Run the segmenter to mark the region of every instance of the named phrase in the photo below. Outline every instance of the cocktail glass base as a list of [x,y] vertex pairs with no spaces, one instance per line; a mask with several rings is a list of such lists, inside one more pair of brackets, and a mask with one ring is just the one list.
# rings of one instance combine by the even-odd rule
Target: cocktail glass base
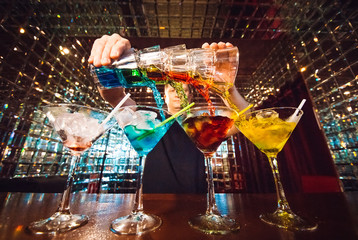
[[75,229],[86,224],[89,220],[88,216],[68,213],[66,213],[57,212],[50,217],[46,219],[34,222],[30,224],[27,228],[31,233],[39,235],[43,234],[47,234],[49,235],[58,233],[65,232]]
[[297,215],[292,212],[289,211],[289,212],[278,209],[273,213],[269,213],[260,215],[260,219],[264,222],[271,225],[277,226],[277,227],[292,231],[312,231],[316,229],[318,225],[316,224],[303,219]]
[[137,212],[117,219],[112,222],[111,227],[111,231],[117,234],[124,235],[137,235],[150,231],[152,231],[160,227],[162,223],[162,220],[157,216],[150,214],[146,214],[142,212]]
[[199,215],[190,219],[189,221],[189,225],[193,228],[197,230],[201,231],[207,234],[227,234],[236,231],[240,230],[240,226],[235,220],[228,217],[215,214],[206,214],[204,215]]

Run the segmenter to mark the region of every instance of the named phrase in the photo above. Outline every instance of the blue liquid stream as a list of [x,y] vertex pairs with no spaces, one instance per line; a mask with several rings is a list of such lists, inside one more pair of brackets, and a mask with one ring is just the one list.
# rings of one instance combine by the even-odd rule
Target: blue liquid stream
[[156,87],[156,83],[152,80],[143,75],[139,69],[122,69],[103,67],[98,68],[94,68],[94,74],[102,87],[110,89],[110,88],[121,87],[127,88],[136,87],[148,87],[151,89],[158,108],[162,108],[164,102],[160,93]]

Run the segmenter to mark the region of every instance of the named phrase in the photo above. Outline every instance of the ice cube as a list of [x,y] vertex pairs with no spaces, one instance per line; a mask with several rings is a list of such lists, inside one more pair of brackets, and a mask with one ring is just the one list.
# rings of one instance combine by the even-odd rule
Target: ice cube
[[51,122],[52,122],[57,132],[58,131],[61,129],[64,129],[69,125],[71,124],[73,118],[71,113],[63,113],[57,116],[51,113],[48,113],[47,115],[50,121]]
[[162,122],[158,119],[154,119],[153,124],[156,126],[160,124]]
[[137,128],[139,129],[150,130],[154,128],[155,126],[154,121],[146,120],[141,120],[143,121],[139,121],[136,125]]
[[127,125],[131,124],[133,120],[137,117],[134,111],[130,108],[125,108],[121,110],[115,115],[115,117],[120,127],[123,128]]
[[157,117],[157,113],[153,112],[154,111],[139,110],[135,113],[141,116],[139,117],[141,117],[148,120],[153,120]]
[[[99,136],[103,132],[103,128],[100,125],[97,119],[95,119],[83,113],[79,113],[64,113],[56,118],[54,124],[56,131],[61,135],[62,140],[73,141],[77,141],[69,138],[74,137],[80,137],[82,142],[87,142]],[[66,138],[62,137],[66,136]]]
[[154,128],[156,121],[157,113],[151,111],[141,110],[140,110],[136,112],[136,118],[132,123],[134,126],[135,124],[138,129],[144,129],[149,130]]
[[273,120],[274,119],[279,118],[279,114],[276,111],[272,110],[265,110],[260,112],[259,111],[256,115],[256,118],[259,119],[265,119],[269,118]]
[[103,128],[98,121],[99,120],[86,116],[80,120],[83,121],[80,128],[79,128],[76,136],[83,138],[83,143],[86,142],[93,140],[93,139],[98,137],[104,130]]

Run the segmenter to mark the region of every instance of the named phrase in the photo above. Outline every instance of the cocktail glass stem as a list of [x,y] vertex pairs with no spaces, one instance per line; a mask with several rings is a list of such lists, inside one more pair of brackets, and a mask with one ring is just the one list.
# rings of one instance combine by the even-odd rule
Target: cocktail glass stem
[[70,201],[71,191],[73,183],[73,176],[77,163],[78,158],[79,160],[80,153],[75,153],[71,155],[70,166],[66,183],[64,192],[63,193],[60,204],[58,207],[56,212],[49,218],[31,223],[28,227],[28,230],[35,234],[54,234],[58,232],[65,232],[79,227],[85,225],[88,221],[88,217],[85,215],[71,214],[70,209]]
[[308,221],[303,219],[294,213],[291,209],[286,198],[285,194],[280,178],[277,159],[277,153],[276,155],[270,156],[268,155],[269,162],[271,167],[274,179],[276,189],[277,199],[277,210],[273,213],[269,213],[260,215],[260,219],[268,224],[273,225],[289,230],[311,231],[317,229],[317,224]]
[[213,172],[211,162],[211,156],[205,156],[205,158],[207,169],[207,180],[208,186],[207,203],[207,207],[206,214],[219,214],[218,210],[217,209],[215,197],[214,183],[213,180]]
[[135,195],[135,199],[133,208],[132,212],[133,214],[137,214],[139,212],[143,212],[143,188],[142,181],[144,165],[146,157],[144,156],[143,156],[139,158],[138,172],[137,181],[136,191]]
[[154,215],[150,214],[146,214],[143,210],[143,198],[142,191],[143,193],[142,186],[142,179],[145,162],[146,156],[141,156],[139,159],[138,171],[137,184],[134,203],[133,208],[131,214],[114,220],[111,225],[111,229],[114,233],[126,235],[138,235],[159,228],[163,221],[158,217]]
[[274,179],[276,190],[277,198],[278,210],[291,212],[288,202],[286,198],[285,194],[280,177],[276,156],[270,157],[269,155],[268,157],[269,161],[272,171]]
[[73,182],[74,177],[73,176],[74,170],[76,169],[77,163],[78,158],[79,160],[79,155],[73,154],[72,156],[71,154],[70,166],[64,192],[62,196],[61,202],[57,210],[57,212],[66,213],[70,214],[70,210],[69,212],[70,206],[70,199]]
[[231,232],[236,231],[240,228],[239,224],[233,219],[232,219],[227,216],[222,216],[219,211],[216,204],[214,187],[213,178],[213,172],[211,162],[211,155],[204,154],[207,168],[207,179],[208,187],[207,202],[207,206],[206,213],[194,217],[189,220],[189,225],[194,228],[208,234],[227,234]]

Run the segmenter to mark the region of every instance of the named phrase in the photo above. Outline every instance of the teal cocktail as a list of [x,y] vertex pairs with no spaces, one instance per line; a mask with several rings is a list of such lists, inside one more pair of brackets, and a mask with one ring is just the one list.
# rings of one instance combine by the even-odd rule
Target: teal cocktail
[[[156,145],[165,134],[172,123],[163,125],[165,126],[155,127],[155,126],[160,124],[159,119],[150,118],[147,120],[142,120],[143,122],[131,125],[124,126],[124,131],[131,144],[136,151],[140,156],[144,156],[148,154]],[[145,116],[150,117],[148,113],[142,112],[142,115]]]
[[117,121],[123,130],[133,147],[139,155],[138,174],[137,188],[135,198],[133,209],[131,214],[119,218],[113,221],[111,225],[111,229],[114,233],[123,234],[139,235],[146,232],[159,228],[162,222],[160,218],[152,214],[146,214],[143,210],[142,187],[142,177],[146,156],[157,144],[166,133],[175,120],[175,118],[169,119],[172,116],[166,111],[158,108],[147,106],[129,106],[118,109]]

